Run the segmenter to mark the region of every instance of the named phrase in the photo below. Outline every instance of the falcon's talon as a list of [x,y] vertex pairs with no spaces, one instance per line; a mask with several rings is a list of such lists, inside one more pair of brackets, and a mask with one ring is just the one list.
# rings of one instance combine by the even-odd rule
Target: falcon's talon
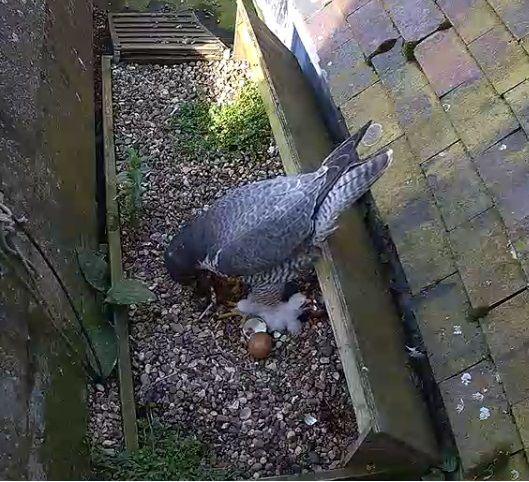
[[238,311],[229,311],[231,312],[224,313],[217,315],[217,319],[221,319],[219,320],[226,319],[236,317],[242,317],[244,320],[245,315]]
[[212,311],[215,306],[215,303],[213,302],[212,301],[200,315],[197,320],[197,322],[199,322],[203,319]]

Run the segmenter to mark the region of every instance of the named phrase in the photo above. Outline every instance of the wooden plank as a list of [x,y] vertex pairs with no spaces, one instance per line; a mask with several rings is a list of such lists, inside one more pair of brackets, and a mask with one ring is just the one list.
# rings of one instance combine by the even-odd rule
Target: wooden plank
[[[196,22],[180,22],[176,20],[157,21],[153,22],[149,21],[146,21],[146,19],[132,19],[125,21],[118,21],[114,20],[114,24],[119,28],[124,28],[128,27],[132,25],[138,25],[145,28],[159,28],[165,26],[173,26],[177,28],[191,28],[193,27],[200,28]],[[180,25],[183,27],[178,27]]]
[[157,13],[149,12],[132,12],[114,13],[110,14],[117,18],[132,18],[136,17],[156,19],[161,18],[188,18],[197,19],[196,15],[191,11],[187,11],[185,12]]
[[216,56],[221,57],[221,54],[215,51],[206,52],[202,52],[194,50],[184,51],[162,51],[158,52],[148,51],[143,51],[140,50],[136,51],[127,51],[123,52],[123,59],[135,58],[139,56],[149,57],[154,58],[182,58],[184,57],[198,59],[203,59],[206,57]]
[[119,29],[135,28],[150,29],[154,30],[166,28],[179,29],[183,29],[187,28],[192,29],[203,30],[200,26],[193,22],[186,23],[173,21],[161,22],[143,22],[139,21],[121,22],[115,22],[114,20],[114,24],[118,30]]
[[136,63],[149,64],[157,63],[162,64],[176,64],[190,62],[206,61],[210,61],[221,60],[221,56],[191,56],[180,57],[170,56],[164,57],[148,55],[149,56],[133,56],[129,57],[125,56],[124,60]]
[[189,39],[189,37],[182,38],[172,37],[149,37],[144,36],[140,37],[130,37],[124,38],[120,37],[120,46],[131,44],[139,45],[137,44],[164,45],[176,45],[185,46],[191,49],[198,45],[211,45],[218,49],[218,43],[216,39],[202,38]]
[[215,52],[207,53],[192,52],[172,53],[161,53],[129,52],[125,52],[123,55],[124,60],[132,61],[139,58],[150,58],[154,60],[185,59],[192,61],[202,61],[207,60],[218,59],[222,58],[222,55]]
[[143,32],[162,33],[187,33],[191,35],[198,33],[207,33],[203,29],[190,27],[183,27],[179,28],[177,25],[173,26],[170,25],[161,27],[156,27],[146,26],[139,24],[127,26],[122,26],[114,27],[117,33]]
[[192,23],[187,24],[181,23],[176,23],[166,26],[163,24],[146,24],[138,22],[130,22],[132,23],[120,24],[116,24],[116,29],[120,31],[135,30],[145,30],[162,31],[165,29],[181,31],[189,30],[192,31],[204,31],[199,25]]
[[[173,53],[178,55],[183,52],[192,53],[196,52],[198,54],[212,52],[217,52],[217,47],[213,45],[214,48],[201,48],[212,44],[204,43],[198,43],[190,44],[171,42],[173,43],[152,42],[152,48],[151,49],[140,47],[134,48],[135,43],[127,43],[127,47],[122,50],[131,53],[136,53],[140,52],[151,53],[154,51],[160,50],[167,53]],[[160,46],[181,46],[187,48],[162,49],[156,48]],[[141,45],[145,45],[145,41],[141,41]],[[139,43],[135,45],[140,45]]]
[[177,55],[163,55],[151,54],[139,52],[139,53],[128,55],[123,55],[123,60],[130,62],[137,62],[141,59],[141,62],[147,62],[149,58],[152,59],[151,63],[157,63],[162,62],[167,63],[172,60],[179,63],[183,60],[190,61],[200,62],[201,61],[205,62],[209,61],[218,60],[221,58],[213,55],[206,55],[208,54],[201,55],[194,53],[195,54]]
[[119,36],[120,41],[122,42],[128,39],[134,40],[143,38],[148,39],[171,39],[181,41],[186,39],[190,40],[201,41],[209,41],[218,42],[218,39],[212,38],[207,34],[203,33],[195,34],[185,34],[179,35],[172,33],[167,32],[163,33],[149,32],[144,32],[124,33],[120,33]]
[[143,29],[148,28],[158,29],[162,29],[166,23],[170,25],[166,28],[187,29],[199,30],[201,31],[203,30],[202,26],[196,22],[173,22],[155,23],[145,22],[132,21],[128,22],[120,23],[115,23],[116,27],[120,29],[127,29],[132,28],[131,26],[137,25],[138,27]]
[[185,37],[189,37],[193,38],[198,37],[203,37],[212,38],[210,34],[197,30],[186,29],[186,30],[179,29],[179,30],[170,29],[158,30],[153,30],[137,29],[135,30],[118,30],[120,38],[134,38],[142,36],[152,36],[153,38],[160,37],[173,37],[178,38]]
[[[123,278],[119,212],[116,198],[117,192],[115,153],[113,131],[112,84],[111,73],[111,56],[102,56],[102,83],[103,123],[105,170],[106,200],[106,216],[111,280],[112,286]],[[113,312],[114,318],[114,325],[118,342],[118,366],[122,421],[126,450],[131,451],[138,450],[138,437],[129,342],[128,312],[126,307],[115,307]]]
[[172,18],[197,18],[195,12],[188,10],[190,11],[183,11],[167,13],[143,12],[124,12],[112,13],[112,15],[116,17],[123,18],[144,17],[142,18],[150,17],[155,19],[160,17],[165,18],[171,17]]
[[214,35],[199,22],[197,17],[192,12],[184,15],[128,13],[127,15],[117,14],[110,15],[111,19],[114,49],[125,59],[146,62],[148,56],[157,53],[156,59],[153,58],[153,62],[170,62],[172,58],[175,63],[184,60],[216,60],[221,58],[226,47],[224,43]]
[[177,44],[173,43],[169,44],[149,43],[133,43],[125,42],[120,44],[122,51],[126,50],[131,51],[155,51],[159,50],[161,51],[166,50],[171,51],[190,50],[194,50],[202,52],[214,51],[219,50],[219,43],[203,44],[199,43],[191,44]]
[[114,54],[113,59],[115,63],[118,63],[120,58],[120,54],[119,47],[120,49],[119,41],[115,28],[112,15],[108,16],[109,29],[113,46],[114,52]]
[[138,55],[125,56],[122,60],[127,62],[136,63],[168,64],[174,63],[191,62],[208,62],[220,60],[222,58],[209,55],[179,56],[162,56],[146,54],[136,54]]
[[181,38],[183,37],[148,37],[143,35],[140,37],[120,37],[121,43],[128,43],[132,44],[137,43],[165,44],[170,44],[185,45],[192,46],[198,44],[217,44],[213,39],[203,37],[201,38],[195,38],[192,42],[188,40],[190,37]]
[[149,17],[154,19],[161,18],[167,18],[190,19],[195,19],[197,16],[190,12],[178,12],[171,14],[163,13],[141,12],[124,12],[122,13],[115,13],[111,15],[117,18],[132,18],[139,17],[144,18]]
[[162,31],[165,29],[170,29],[174,31],[188,29],[196,31],[203,31],[203,29],[198,26],[194,24],[187,24],[170,22],[158,23],[154,24],[138,22],[122,23],[114,23],[116,31],[121,31],[125,30],[136,29],[156,31]]
[[148,26],[141,24],[131,24],[124,26],[116,26],[116,32],[124,32],[124,33],[132,31],[141,32],[151,32],[155,33],[158,32],[163,33],[168,31],[171,32],[187,32],[191,33],[198,32],[204,32],[203,29],[192,27],[194,26],[178,27],[179,24],[163,26]]
[[137,23],[154,25],[165,24],[169,23],[172,24],[181,24],[185,25],[187,24],[191,25],[197,23],[193,20],[189,19],[179,19],[175,17],[171,18],[160,18],[156,19],[143,17],[127,18],[125,19],[113,16],[114,24],[119,25],[133,23]]

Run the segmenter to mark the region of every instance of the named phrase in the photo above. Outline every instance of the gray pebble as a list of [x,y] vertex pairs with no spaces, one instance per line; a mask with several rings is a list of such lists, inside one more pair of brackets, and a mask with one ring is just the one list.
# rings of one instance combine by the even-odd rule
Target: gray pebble
[[241,420],[246,420],[250,418],[251,416],[251,408],[249,407],[245,407],[240,411],[240,415]]

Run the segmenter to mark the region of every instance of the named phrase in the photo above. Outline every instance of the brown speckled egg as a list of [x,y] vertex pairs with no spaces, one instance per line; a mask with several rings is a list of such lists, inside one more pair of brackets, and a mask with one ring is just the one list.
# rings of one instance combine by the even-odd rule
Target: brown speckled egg
[[253,334],[250,339],[248,345],[248,350],[251,356],[257,359],[263,359],[267,357],[270,353],[272,349],[272,339],[270,335],[264,332],[259,332]]

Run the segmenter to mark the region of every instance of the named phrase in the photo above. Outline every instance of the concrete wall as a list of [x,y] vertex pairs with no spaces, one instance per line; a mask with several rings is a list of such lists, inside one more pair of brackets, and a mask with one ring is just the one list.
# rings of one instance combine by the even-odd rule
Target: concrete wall
[[315,9],[315,5],[322,3],[317,0],[253,0],[262,18],[268,27],[295,56],[305,76],[312,87],[318,101],[320,110],[330,132],[337,141],[341,140],[347,135],[347,131],[333,103],[326,81],[326,72],[320,65],[320,60],[312,37],[307,27],[307,11]]
[[[0,192],[13,212],[28,219],[27,228],[56,268],[78,304],[86,311],[94,306],[93,297],[78,271],[74,251],[77,246],[96,246],[95,166],[92,76],[92,25],[91,2],[83,0],[9,0],[0,2],[0,163]],[[87,453],[84,443],[86,424],[86,378],[78,355],[67,348],[60,333],[67,334],[76,346],[79,341],[73,318],[53,277],[34,249],[26,248],[25,253],[36,265],[42,277],[39,285],[57,315],[54,323],[30,296],[16,275],[8,269],[0,256],[0,441],[0,478],[77,478],[87,467]]]
[[292,3],[287,0],[257,0],[253,3],[260,9],[260,14],[267,25],[280,40],[289,48],[290,48],[292,44],[293,28],[292,19],[290,15],[289,4]]

